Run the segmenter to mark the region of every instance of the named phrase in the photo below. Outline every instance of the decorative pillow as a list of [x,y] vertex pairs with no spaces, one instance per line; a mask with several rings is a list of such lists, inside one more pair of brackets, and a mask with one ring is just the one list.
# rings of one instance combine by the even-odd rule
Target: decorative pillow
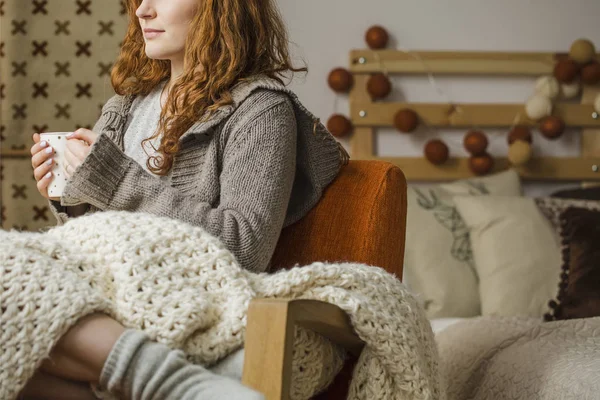
[[561,216],[562,257],[563,261],[561,277],[557,299],[549,301],[549,307],[554,310],[544,316],[546,320],[555,320],[581,318],[600,316],[600,211],[578,208],[569,208]]
[[404,265],[404,280],[409,288],[420,298],[430,319],[449,317],[472,317],[480,314],[480,307],[477,277],[473,263],[468,231],[462,219],[456,210],[453,199],[454,195],[521,195],[521,186],[519,176],[514,170],[508,170],[501,173],[422,188],[408,186],[408,197],[407,229]]
[[464,197],[455,197],[456,207],[470,231],[470,237],[474,260],[478,276],[482,315],[521,316],[542,316],[547,309],[548,294],[556,293],[560,268],[560,247],[554,229],[537,207],[534,199],[526,197],[496,196]]
[[560,236],[560,218],[561,214],[571,207],[582,208],[593,210],[600,210],[600,201],[588,200],[582,200],[566,198],[544,197],[535,199],[536,203],[540,210],[550,221]]

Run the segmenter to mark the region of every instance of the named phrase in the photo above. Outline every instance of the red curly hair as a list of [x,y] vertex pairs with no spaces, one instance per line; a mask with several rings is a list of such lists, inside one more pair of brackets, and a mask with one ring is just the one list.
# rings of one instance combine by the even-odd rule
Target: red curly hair
[[[266,75],[284,84],[282,78],[289,72],[307,72],[307,67],[297,68],[292,67],[289,53],[287,30],[273,0],[198,0],[197,13],[192,20],[186,41],[183,73],[172,84],[165,107],[161,112],[158,130],[151,138],[144,139],[143,144],[162,135],[158,155],[149,157],[147,164],[149,170],[158,175],[166,175],[172,167],[174,156],[179,149],[179,139],[198,119],[207,120],[218,107],[232,104],[231,88],[236,84],[258,74]],[[128,28],[119,55],[111,72],[111,84],[118,95],[147,95],[164,79],[170,77],[170,61],[149,59],[146,55],[143,35],[136,11],[143,0],[127,0],[126,4],[129,21]]]

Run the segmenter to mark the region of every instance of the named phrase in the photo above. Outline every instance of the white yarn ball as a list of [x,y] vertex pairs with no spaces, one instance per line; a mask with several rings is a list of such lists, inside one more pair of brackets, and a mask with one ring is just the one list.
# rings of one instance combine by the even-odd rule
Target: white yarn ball
[[561,84],[561,91],[564,98],[568,99],[576,97],[579,93],[581,88],[580,82],[576,81],[575,81],[571,83],[565,83]]
[[535,91],[548,97],[551,99],[555,99],[559,95],[560,91],[560,84],[556,78],[552,76],[542,76],[536,80],[535,85]]
[[595,99],[594,104],[594,110],[598,113],[600,113],[600,94],[598,94]]
[[525,108],[526,113],[529,118],[536,121],[544,117],[551,115],[552,110],[553,106],[550,98],[540,93],[536,93],[528,99],[526,103]]

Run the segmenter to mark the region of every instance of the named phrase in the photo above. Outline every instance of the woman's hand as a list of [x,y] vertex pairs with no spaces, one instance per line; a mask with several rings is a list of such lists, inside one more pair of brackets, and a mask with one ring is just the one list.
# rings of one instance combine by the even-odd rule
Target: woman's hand
[[[53,175],[52,170],[55,162],[54,158],[55,150],[49,146],[46,141],[40,141],[40,137],[39,133],[34,133],[33,138],[34,144],[30,150],[32,157],[31,161],[34,172],[34,177],[37,183],[36,187],[44,198],[57,201],[61,198],[51,198],[48,194],[48,187]],[[68,141],[65,150],[64,158],[66,178],[70,178],[75,169],[81,164],[90,151],[92,145],[95,141],[98,135],[94,132],[87,129],[81,128],[67,136]]]
[[96,141],[98,134],[88,129],[80,128],[71,134],[67,135],[67,143],[64,156],[65,168],[65,173],[69,179],[78,166],[81,165],[84,160],[89,153],[94,142]]
[[35,144],[30,149],[32,157],[31,161],[34,172],[34,177],[37,183],[36,187],[42,196],[47,199],[54,200],[59,200],[59,198],[50,198],[48,194],[48,188],[52,175],[52,170],[54,163],[54,158],[55,151],[44,141],[40,142],[40,136],[38,133],[34,133],[33,138]]

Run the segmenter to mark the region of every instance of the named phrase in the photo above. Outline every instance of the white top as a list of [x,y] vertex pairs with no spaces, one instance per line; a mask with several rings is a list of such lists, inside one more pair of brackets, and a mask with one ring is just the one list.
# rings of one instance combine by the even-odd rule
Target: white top
[[[150,155],[159,154],[152,147],[149,142],[142,147],[143,140],[152,136],[158,128],[159,120],[161,111],[160,96],[163,88],[167,81],[166,79],[145,96],[137,96],[133,101],[125,128],[124,141],[124,150],[125,154],[132,158],[142,166],[146,171],[150,172],[147,167],[146,162]],[[156,150],[160,143],[160,137],[150,141]],[[169,174],[161,179],[168,179],[171,172],[169,170]]]

